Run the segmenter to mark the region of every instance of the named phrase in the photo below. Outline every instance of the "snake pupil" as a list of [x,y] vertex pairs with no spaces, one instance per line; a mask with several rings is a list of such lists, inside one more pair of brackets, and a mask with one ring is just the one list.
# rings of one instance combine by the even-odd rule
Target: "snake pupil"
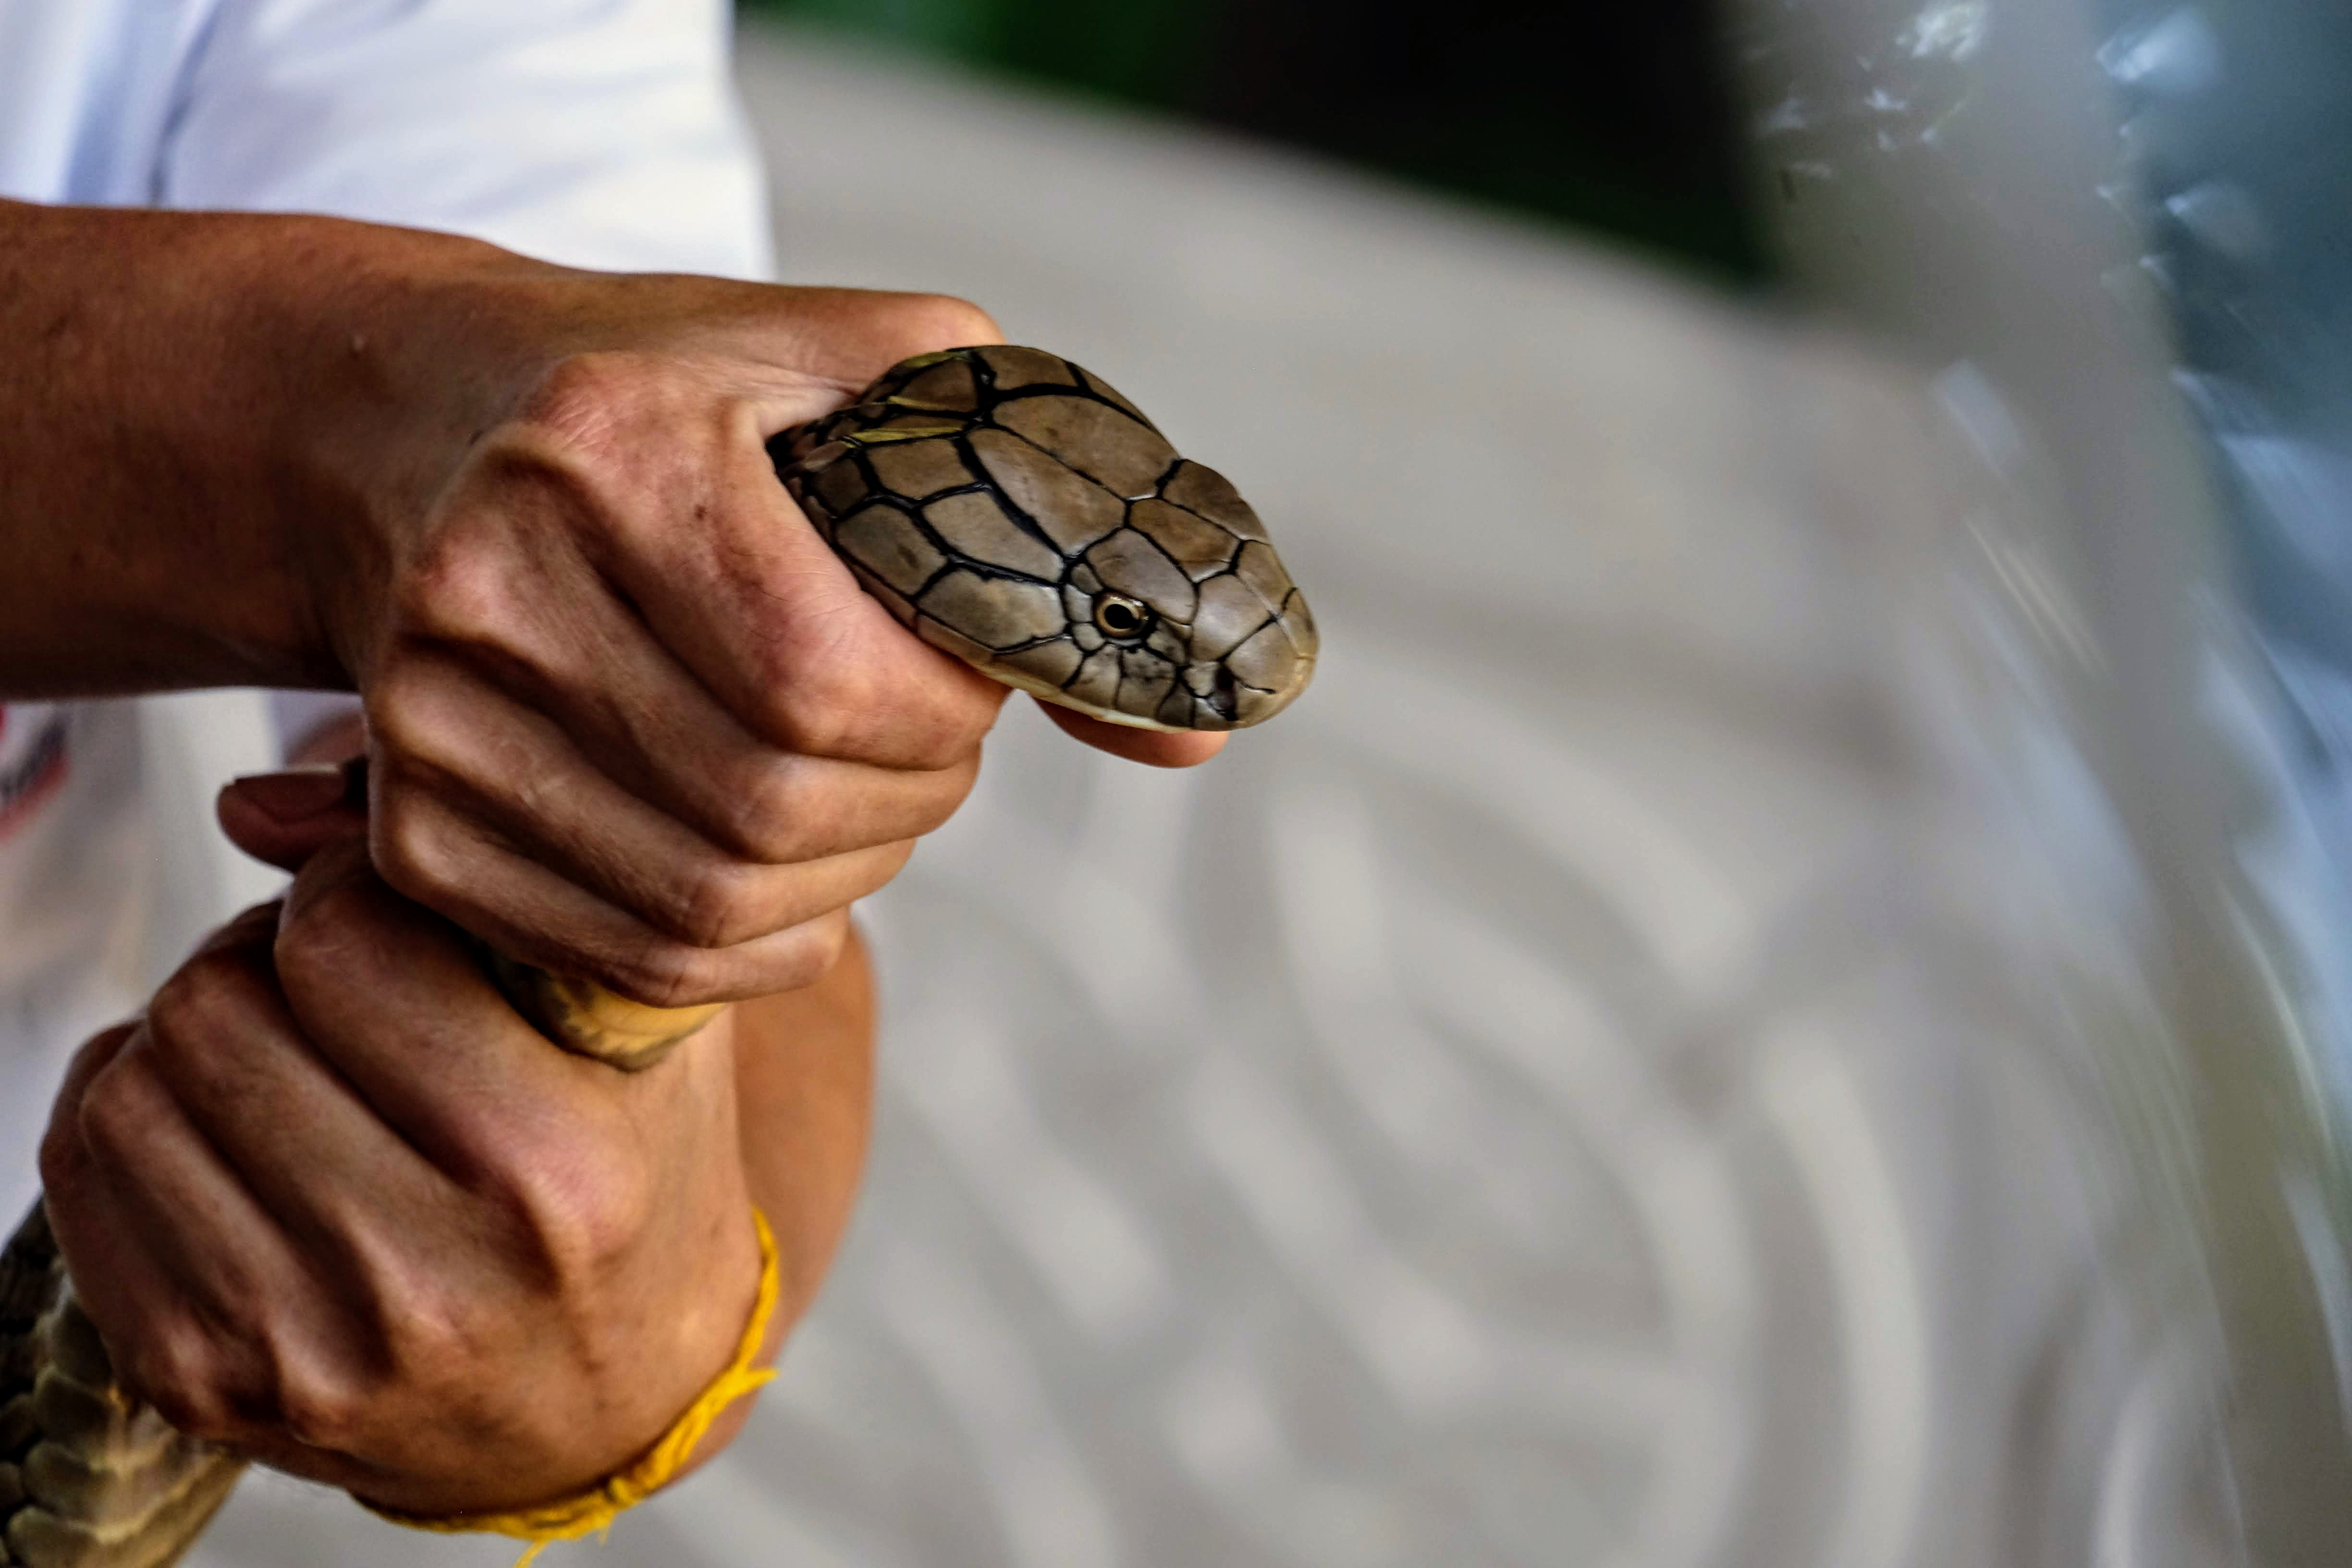
[[1148,616],[1146,608],[1136,601],[1118,595],[1105,595],[1096,604],[1094,618],[1098,627],[1108,635],[1116,637],[1131,637],[1144,629]]

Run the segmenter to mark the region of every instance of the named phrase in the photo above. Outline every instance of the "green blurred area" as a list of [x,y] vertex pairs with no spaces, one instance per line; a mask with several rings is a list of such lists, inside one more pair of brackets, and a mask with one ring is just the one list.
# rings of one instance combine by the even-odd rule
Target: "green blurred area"
[[1198,70],[1219,5],[1174,0],[747,0],[744,10],[776,15],[861,34],[912,51],[1003,72],[1049,80],[1113,98],[1161,107],[1181,107],[1187,80]]
[[1573,227],[1721,281],[1750,285],[1764,278],[1763,252],[1745,210],[1727,99],[1716,76],[1708,0],[1656,0],[1620,14],[1546,1],[1451,0],[1443,9],[1395,0],[742,0],[746,14],[782,17],[1027,83],[1193,119],[1325,153],[1422,185]]

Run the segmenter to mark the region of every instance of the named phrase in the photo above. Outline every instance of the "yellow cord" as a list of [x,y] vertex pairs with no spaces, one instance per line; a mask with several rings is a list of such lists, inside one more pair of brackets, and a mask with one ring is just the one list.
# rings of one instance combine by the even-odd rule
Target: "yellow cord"
[[608,1530],[617,1515],[653,1494],[676,1476],[719,1414],[732,1403],[774,1378],[774,1370],[753,1367],[782,1290],[779,1254],[767,1219],[755,1206],[752,1213],[761,1257],[761,1276],[753,1309],[730,1364],[716,1377],[639,1461],[593,1488],[557,1501],[504,1513],[419,1517],[366,1505],[382,1517],[411,1529],[443,1533],[498,1533],[530,1542],[515,1568],[526,1568],[547,1544]]

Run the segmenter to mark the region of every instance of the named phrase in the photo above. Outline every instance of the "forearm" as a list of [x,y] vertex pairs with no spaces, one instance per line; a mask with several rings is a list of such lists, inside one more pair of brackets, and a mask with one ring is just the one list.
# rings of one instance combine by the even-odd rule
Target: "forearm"
[[738,1088],[743,1157],[751,1193],[787,1244],[780,1324],[797,1319],[812,1302],[848,1220],[861,1177],[871,1112],[875,1019],[874,983],[867,951],[854,924],[842,956],[822,978],[806,987],[736,1005]]
[[[759,1360],[764,1364],[776,1360],[792,1329],[813,1303],[853,1209],[870,1125],[875,1011],[872,973],[866,950],[854,925],[844,955],[823,978],[806,988],[738,1004],[728,1020],[735,1034],[742,1155],[752,1198],[770,1220],[780,1248],[783,1291]],[[682,1475],[708,1461],[730,1443],[751,1414],[751,1403],[743,1400],[721,1414]]]
[[366,504],[384,476],[354,464],[369,405],[408,392],[417,347],[394,330],[404,297],[464,269],[531,265],[473,242],[327,219],[55,207],[0,202],[0,450],[11,455],[0,468],[0,698],[90,694],[226,683],[337,684],[343,679],[316,603],[313,540]]

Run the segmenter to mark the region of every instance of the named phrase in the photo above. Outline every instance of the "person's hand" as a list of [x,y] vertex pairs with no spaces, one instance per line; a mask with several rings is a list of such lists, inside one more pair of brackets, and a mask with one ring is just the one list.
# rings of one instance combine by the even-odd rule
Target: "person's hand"
[[[648,1004],[681,1005],[777,992],[824,972],[839,948],[848,903],[885,883],[966,794],[1004,689],[910,636],[858,587],[775,478],[763,438],[836,405],[899,358],[1000,336],[985,313],[952,299],[565,272],[501,258],[496,278],[449,283],[425,332],[367,334],[356,356],[399,395],[382,453],[349,464],[370,482],[357,535],[325,533],[312,563],[336,646],[365,699],[370,729],[373,858],[388,881],[518,958],[593,978]],[[1123,755],[1166,763],[1196,761],[1216,749],[1210,737],[1150,736],[1079,719],[1073,731]],[[453,337],[446,323],[488,317],[495,329]]]
[[[731,1010],[654,1070],[630,1076],[555,1049],[506,1007],[449,926],[386,888],[349,837],[310,858],[283,903],[253,910],[216,934],[160,992],[143,1020],[100,1034],[76,1058],[41,1152],[48,1210],[79,1292],[127,1385],[182,1429],[400,1510],[434,1514],[504,1509],[562,1496],[631,1462],[729,1360],[748,1317],[758,1271],[749,1204],[754,1193],[775,1224],[789,1290],[770,1345],[807,1300],[845,1215],[863,1139],[866,1046],[863,968],[843,968],[787,1050],[770,1037],[747,1089],[756,1126],[739,1138],[738,1053],[766,1003]],[[748,1143],[790,1145],[790,1170],[746,1173]]]
[[[14,467],[0,489],[0,696],[57,697],[213,685],[348,688],[362,694],[373,726],[374,863],[390,882],[522,960],[594,978],[642,1002],[679,1005],[771,992],[820,973],[841,941],[845,904],[885,880],[966,792],[1003,689],[898,628],[824,547],[774,476],[762,438],[839,405],[908,354],[998,337],[985,313],[952,299],[570,271],[462,238],[312,216],[57,208],[0,201],[0,432],[43,460]],[[1065,727],[1117,753],[1167,764],[1201,761],[1219,739],[1119,730],[1064,716]],[[331,781],[271,787],[247,803],[257,816],[333,807]]]

